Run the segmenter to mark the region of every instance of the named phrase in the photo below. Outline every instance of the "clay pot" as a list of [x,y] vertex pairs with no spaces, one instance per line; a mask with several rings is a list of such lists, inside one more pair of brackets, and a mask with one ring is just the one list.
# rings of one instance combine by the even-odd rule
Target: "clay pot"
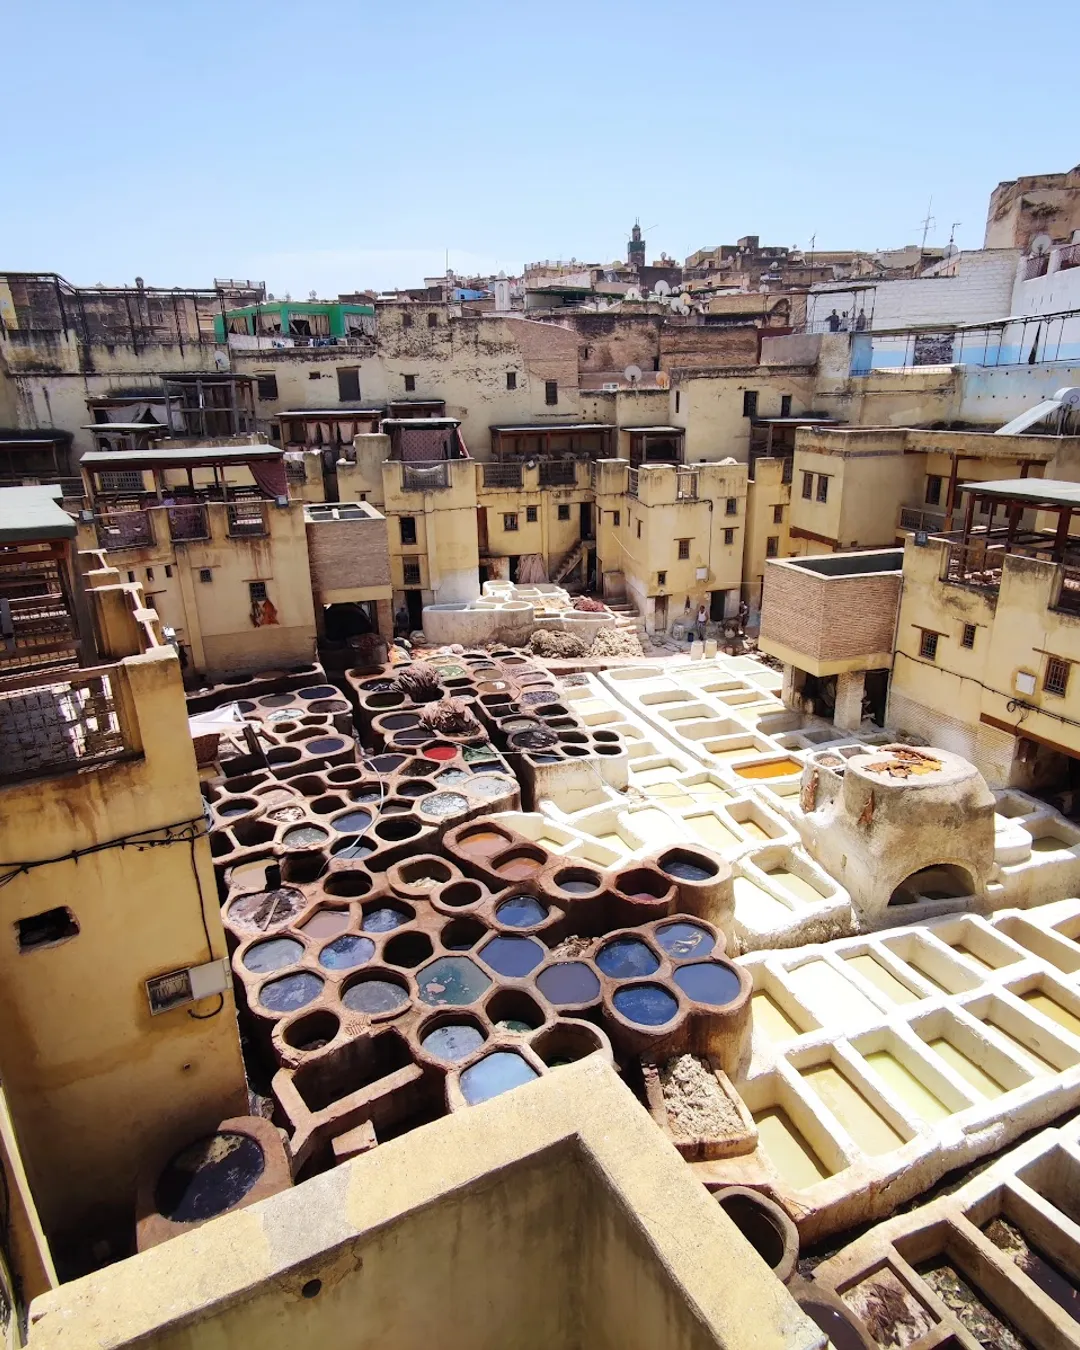
[[786,1283],[795,1272],[799,1254],[799,1238],[795,1225],[783,1209],[765,1195],[746,1187],[732,1186],[715,1191],[714,1197],[745,1238],[781,1281]]

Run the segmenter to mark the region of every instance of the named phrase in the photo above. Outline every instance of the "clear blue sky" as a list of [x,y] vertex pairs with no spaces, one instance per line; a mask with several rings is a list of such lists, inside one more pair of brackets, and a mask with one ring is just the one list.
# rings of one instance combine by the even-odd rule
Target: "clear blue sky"
[[417,282],[443,266],[516,270],[528,259],[623,257],[628,227],[640,216],[651,258],[758,234],[765,243],[874,248],[915,241],[932,195],[931,242],[945,243],[954,220],[962,247],[981,244],[988,194],[1001,178],[1067,169],[1080,159],[1071,79],[1045,60],[1055,21],[1030,27],[1022,10],[995,0],[915,0],[903,6],[669,0],[667,4],[402,0],[11,0],[3,23],[6,132],[0,163],[0,268],[57,270],[75,282],[203,285],[216,276],[252,277],[293,296]]

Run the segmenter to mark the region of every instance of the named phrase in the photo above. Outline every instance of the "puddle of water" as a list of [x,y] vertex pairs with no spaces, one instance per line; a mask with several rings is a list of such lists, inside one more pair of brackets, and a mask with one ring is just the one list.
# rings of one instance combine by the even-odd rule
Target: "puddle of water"
[[759,1132],[759,1146],[781,1177],[796,1189],[805,1189],[828,1177],[829,1171],[783,1108],[774,1106],[753,1115]]
[[912,991],[869,952],[848,958],[848,964],[894,1003],[907,1004],[921,1001],[922,996]]
[[863,1056],[867,1063],[892,1090],[903,1101],[921,1118],[931,1123],[944,1119],[953,1113],[922,1081],[888,1050],[880,1050]]
[[857,1145],[869,1155],[878,1155],[890,1152],[904,1144],[904,1139],[845,1075],[833,1063],[825,1063],[803,1071],[802,1077],[837,1118]]

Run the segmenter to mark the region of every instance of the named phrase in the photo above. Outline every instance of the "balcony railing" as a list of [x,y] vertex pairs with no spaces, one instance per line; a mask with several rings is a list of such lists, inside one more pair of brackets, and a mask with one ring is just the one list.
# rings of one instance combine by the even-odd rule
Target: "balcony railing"
[[402,476],[401,485],[403,491],[414,491],[425,492],[450,488],[450,471],[448,461],[426,463],[401,463]]
[[900,507],[898,515],[898,528],[902,531],[924,532],[933,533],[941,531],[944,526],[946,517],[944,512],[912,507]]
[[124,732],[114,686],[117,675],[108,669],[96,672],[82,672],[16,691],[0,692],[0,781],[9,781],[101,764],[133,753]]
[[141,509],[131,509],[104,512],[100,512],[95,520],[99,548],[111,551],[135,548],[151,547],[156,543],[149,511]]
[[1063,565],[1059,568],[1060,578],[1057,600],[1052,607],[1056,611],[1075,616],[1080,616],[1080,568]]
[[628,471],[627,491],[627,495],[634,498],[638,498],[639,494],[639,471],[631,467]]
[[941,580],[949,584],[959,585],[993,593],[999,590],[1003,564],[1006,553],[1004,544],[988,544],[984,540],[967,545],[951,542],[946,544]]
[[540,465],[540,472],[539,481],[541,486],[572,486],[576,483],[575,461],[543,461]]
[[186,503],[165,508],[167,517],[170,536],[174,542],[202,540],[210,537],[209,523],[206,506],[198,503]]
[[484,463],[483,468],[483,485],[486,489],[509,488],[521,488],[523,480],[523,472],[522,465],[518,463]]
[[1049,265],[1049,253],[1043,253],[1031,256],[1024,260],[1023,273],[1023,281],[1037,278],[1047,274]]
[[1058,251],[1058,271],[1067,270],[1071,268],[1080,267],[1080,242],[1062,247]]
[[228,533],[230,537],[252,537],[268,535],[268,527],[265,503],[260,500],[246,500],[228,504]]

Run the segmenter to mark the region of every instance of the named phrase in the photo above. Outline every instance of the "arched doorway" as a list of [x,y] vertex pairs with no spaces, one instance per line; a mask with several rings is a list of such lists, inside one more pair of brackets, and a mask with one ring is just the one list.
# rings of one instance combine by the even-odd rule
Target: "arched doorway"
[[976,889],[973,877],[967,869],[957,865],[941,863],[919,869],[903,880],[893,891],[888,903],[890,907],[901,906],[966,898],[975,894]]

